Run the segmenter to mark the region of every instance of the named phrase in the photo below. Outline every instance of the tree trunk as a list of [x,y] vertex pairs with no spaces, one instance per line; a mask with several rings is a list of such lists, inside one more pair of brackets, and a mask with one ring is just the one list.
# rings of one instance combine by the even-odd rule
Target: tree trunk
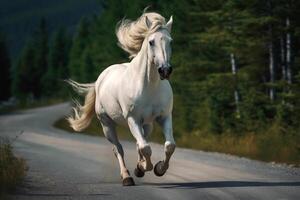
[[285,52],[285,46],[283,37],[281,37],[280,40],[280,53],[281,57],[280,55],[281,60],[279,61],[281,61],[282,75],[282,80],[285,80],[283,81],[287,80],[286,75],[286,70],[285,57],[286,59]]
[[235,57],[233,53],[231,53],[230,56],[231,60],[232,72],[233,75],[236,75],[237,69],[236,71],[236,66]]
[[[232,74],[234,75],[235,79],[236,80],[237,80],[236,78],[237,70],[235,58],[235,56],[232,52],[230,55],[231,62]],[[236,108],[236,112],[239,113],[239,107],[238,109],[239,99],[239,95],[236,85],[235,86],[234,96]]]
[[286,19],[286,27],[287,31],[286,36],[286,64],[287,72],[286,70],[287,76],[287,80],[289,84],[292,84],[292,80],[291,63],[291,36],[289,28],[290,28],[290,20],[288,16]]
[[[270,79],[270,83],[273,84],[275,79],[274,76],[275,76],[274,69],[274,64],[273,49],[273,45],[272,40],[269,45],[269,65]],[[275,92],[273,86],[271,86],[270,91],[270,100],[272,101],[274,100]]]
[[[273,24],[271,23],[268,25],[269,39],[268,49],[269,53],[269,73],[270,77],[269,82],[271,83],[269,92],[269,96],[271,101],[274,101],[275,95],[275,90],[273,86],[275,79],[274,59],[273,44]],[[273,8],[272,1],[270,0],[267,1],[268,9],[268,13],[270,17],[273,17]]]
[[[268,47],[269,53],[269,66],[270,82],[271,84],[269,92],[270,100],[273,101],[275,96],[275,90],[273,86],[273,84],[275,80],[275,76],[274,61],[273,44],[273,31],[271,23],[269,26],[269,37],[270,39]],[[270,7],[271,9],[271,4]]]

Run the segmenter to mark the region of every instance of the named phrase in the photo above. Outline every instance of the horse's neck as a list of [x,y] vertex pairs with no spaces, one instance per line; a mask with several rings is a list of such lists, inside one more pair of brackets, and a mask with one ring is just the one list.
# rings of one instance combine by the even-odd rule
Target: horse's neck
[[150,89],[154,89],[158,84],[160,80],[160,79],[155,67],[151,61],[148,57],[147,52],[145,46],[132,61],[129,66],[133,69],[134,78],[136,82],[143,90]]

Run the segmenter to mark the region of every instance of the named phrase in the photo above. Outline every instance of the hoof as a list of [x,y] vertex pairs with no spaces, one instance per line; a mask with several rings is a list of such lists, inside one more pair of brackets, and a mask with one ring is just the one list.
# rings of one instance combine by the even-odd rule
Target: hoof
[[135,183],[132,177],[126,177],[128,178],[124,178],[122,182],[123,184],[123,186],[134,186],[135,184]]
[[162,176],[166,173],[167,169],[164,169],[164,163],[163,161],[160,161],[155,165],[154,169],[154,173],[155,175],[160,177],[161,176]]
[[138,167],[138,164],[134,171],[135,176],[140,178],[144,176],[145,173]]

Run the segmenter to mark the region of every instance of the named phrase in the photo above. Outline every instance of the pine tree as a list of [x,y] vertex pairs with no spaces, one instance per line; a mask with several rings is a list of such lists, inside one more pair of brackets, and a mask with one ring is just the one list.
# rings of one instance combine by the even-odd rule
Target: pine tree
[[49,66],[46,73],[44,75],[42,81],[44,94],[48,96],[53,96],[53,92],[57,93],[58,92],[62,90],[62,85],[61,81],[68,78],[69,77],[68,66],[68,58],[69,54],[70,42],[67,35],[65,30],[61,28],[56,32],[54,34],[53,39],[50,46],[48,59],[49,57]]
[[83,53],[89,41],[90,27],[90,23],[87,18],[82,18],[80,22],[75,36],[73,40],[72,45],[70,52],[70,61],[68,65],[69,70],[71,78],[77,81],[83,81],[83,78],[81,73],[82,69],[82,63]]
[[46,23],[46,19],[42,18],[38,27],[33,36],[33,42],[35,58],[34,61],[34,69],[31,73],[31,77],[34,81],[35,82],[34,86],[32,86],[33,90],[32,90],[34,97],[39,98],[42,94],[42,87],[43,83],[42,82],[42,78],[45,74],[47,72],[48,66],[48,57],[47,59],[49,47],[48,46],[48,32]]
[[95,66],[89,52],[87,51],[85,51],[83,57],[83,62],[84,60],[83,66],[82,77],[84,82],[94,82],[96,80],[97,76],[94,72],[96,71],[95,68]]
[[45,18],[42,18],[37,29],[34,33],[32,39],[29,40],[23,49],[21,54],[18,60],[12,70],[13,80],[13,84],[12,88],[14,95],[22,99],[30,97],[33,98],[38,98],[42,96],[42,78],[47,71],[48,65],[48,35]]
[[11,64],[5,38],[4,33],[3,35],[0,31],[0,92],[1,90],[0,97],[0,101],[7,100],[10,96],[11,83],[10,70],[10,66]]
[[35,51],[33,43],[33,41],[29,40],[23,49],[21,53],[21,54],[12,70],[13,78],[12,87],[13,95],[20,99],[27,100],[25,99],[34,95],[34,93],[33,92],[37,84],[36,80],[33,79],[31,75],[35,72],[36,68],[34,67],[35,61]]

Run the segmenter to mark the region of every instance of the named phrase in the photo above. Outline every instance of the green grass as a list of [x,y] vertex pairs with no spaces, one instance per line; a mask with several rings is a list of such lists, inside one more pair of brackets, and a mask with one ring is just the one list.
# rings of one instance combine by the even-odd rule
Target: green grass
[[[300,135],[295,131],[292,133],[282,133],[277,124],[273,124],[267,131],[260,133],[245,133],[241,135],[237,135],[229,133],[221,134],[203,133],[199,131],[195,131],[191,133],[185,133],[175,138],[176,140],[177,146],[181,147],[213,152],[217,152],[230,154],[268,162],[273,162],[290,164],[293,166],[300,166]],[[93,119],[91,125],[85,130],[82,133],[95,136],[103,136],[102,129],[97,119]],[[150,139],[150,141],[163,144],[164,140],[160,128],[155,127]],[[119,139],[134,141],[134,139],[130,132],[124,128],[117,128]],[[69,126],[66,120],[63,118],[55,122],[54,126],[58,128],[66,130],[70,132],[74,132]]]
[[26,173],[26,165],[24,160],[15,156],[13,153],[11,144],[8,140],[1,138],[0,139],[0,197],[4,197],[6,193],[13,191],[16,187],[23,179]]

